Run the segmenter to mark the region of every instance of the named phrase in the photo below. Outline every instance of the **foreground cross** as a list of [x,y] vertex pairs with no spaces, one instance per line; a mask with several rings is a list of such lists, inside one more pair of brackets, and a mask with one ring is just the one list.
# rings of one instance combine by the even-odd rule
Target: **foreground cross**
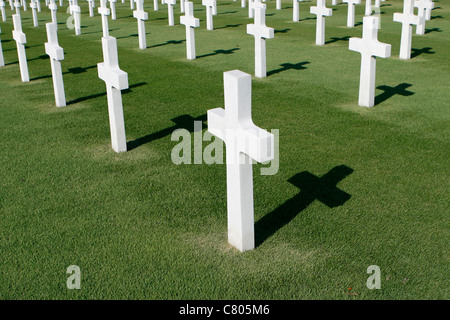
[[378,30],[379,17],[371,16],[365,16],[363,19],[363,38],[350,38],[349,43],[349,49],[361,53],[361,67],[360,76],[359,99],[359,106],[370,107],[374,106],[375,102],[375,89],[376,67],[376,56],[384,58],[390,57],[391,53],[391,45],[379,42],[377,38]]
[[[104,62],[98,64],[98,72],[99,78],[103,80],[106,84],[111,137],[111,142],[113,150],[117,152],[124,152],[127,150],[125,130],[121,92],[121,90],[128,89],[128,76],[126,72],[122,71],[119,67],[118,61],[117,42],[116,38],[109,36],[109,31],[103,30],[102,45]],[[103,23],[103,27],[108,28],[107,14],[110,14],[106,10],[102,10],[102,18],[106,16],[106,23]],[[106,0],[101,0],[102,6],[106,6]]]
[[52,23],[58,24],[57,23],[57,14],[56,16],[57,8],[57,3],[56,5],[55,0],[50,0],[48,7],[51,11]]
[[253,187],[252,159],[262,163],[274,159],[274,135],[254,125],[251,118],[251,76],[238,70],[224,72],[224,83],[225,109],[219,108],[208,110],[207,114],[208,126],[208,131],[225,142],[226,146],[227,190],[228,234],[228,242],[242,252],[255,249],[254,224]]
[[427,11],[432,12],[430,11],[434,8],[434,4],[432,1],[428,0],[418,0],[414,1],[414,7],[418,7],[418,15],[421,19],[420,23],[416,25],[416,34],[423,35],[425,34],[425,20],[431,20],[426,18],[426,13]]
[[137,19],[138,28],[139,44],[139,48],[141,49],[145,49],[147,48],[146,39],[145,24],[145,20],[148,20],[148,13],[144,11],[144,0],[136,0],[136,2],[137,6],[135,11],[133,11],[133,17]]
[[265,15],[266,5],[259,3],[255,8],[255,17],[254,24],[247,24],[247,33],[254,36],[255,40],[255,76],[260,78],[264,78],[267,74],[266,69],[266,48],[265,39],[269,39],[274,38],[274,29],[266,26],[265,21]]
[[361,2],[361,0],[345,0],[341,1],[344,3],[348,3],[348,8],[347,23],[347,27],[354,27],[355,23],[355,4],[360,4]]
[[79,5],[78,7],[78,0],[72,0],[70,6],[70,11],[74,18],[75,33],[77,36],[81,34],[81,27],[80,16],[81,10]]
[[207,26],[207,30],[213,30],[213,10],[215,3],[216,5],[216,0],[202,0],[202,5],[205,6],[206,6],[206,14]]
[[393,21],[402,23],[402,28],[401,39],[399,59],[410,59],[411,55],[412,30],[412,24],[417,25],[424,24],[424,18],[414,15],[413,0],[404,0],[403,13],[394,13]]
[[199,19],[194,17],[193,3],[185,0],[185,15],[180,17],[180,23],[185,25],[186,31],[186,41],[187,59],[191,60],[196,58],[195,37],[194,28],[201,26],[200,25]]
[[176,0],[166,0],[164,1],[168,6],[168,20],[169,26],[174,26],[174,10],[173,8],[176,3]]
[[29,82],[29,75],[25,48],[26,40],[26,35],[23,33],[22,28],[21,19],[20,15],[15,14],[11,17],[13,18],[14,29],[12,32],[13,38],[16,42],[18,56],[19,64],[21,75],[22,82]]
[[57,27],[57,23],[47,23],[46,25],[47,37],[48,41],[45,45],[45,50],[46,54],[50,57],[52,76],[54,89],[55,101],[57,107],[61,107],[66,106],[66,102],[65,95],[63,79],[61,65],[60,61],[64,59],[64,50],[58,45]]
[[30,4],[30,7],[32,10],[33,25],[34,27],[38,27],[38,23],[37,10],[38,6],[37,5],[37,0],[32,0]]
[[332,14],[332,9],[326,8],[325,4],[325,0],[317,0],[317,6],[310,7],[310,13],[314,14],[317,16],[316,25],[316,45],[324,45],[325,43],[325,16],[331,16]]

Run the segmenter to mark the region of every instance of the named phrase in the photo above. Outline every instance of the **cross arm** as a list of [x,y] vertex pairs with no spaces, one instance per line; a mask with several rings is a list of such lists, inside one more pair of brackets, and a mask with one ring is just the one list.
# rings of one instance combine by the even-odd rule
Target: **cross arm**
[[200,26],[200,22],[198,18],[188,17],[190,16],[181,16],[180,19],[180,24],[182,24],[191,27],[198,27]]
[[247,27],[247,34],[253,35],[256,37],[260,37],[268,39],[274,38],[274,29],[266,26],[262,27],[257,26],[254,24],[248,24]]
[[133,17],[140,20],[148,20],[148,13],[143,11],[138,10],[134,10],[136,11],[133,11]]

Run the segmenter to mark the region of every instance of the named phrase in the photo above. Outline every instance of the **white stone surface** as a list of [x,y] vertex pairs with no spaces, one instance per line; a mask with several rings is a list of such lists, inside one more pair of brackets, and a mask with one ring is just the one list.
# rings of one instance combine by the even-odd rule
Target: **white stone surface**
[[418,0],[414,1],[414,7],[418,7],[418,15],[421,19],[419,24],[417,24],[416,29],[416,34],[423,35],[425,34],[425,21],[431,19],[427,19],[426,20],[427,16],[426,12],[428,11],[431,12],[431,11],[434,7],[434,3],[430,0]]
[[391,56],[391,45],[379,42],[377,38],[378,32],[379,17],[371,16],[365,16],[363,19],[363,38],[350,38],[349,43],[349,49],[361,53],[361,59],[360,83],[359,94],[359,106],[370,107],[374,106],[375,98],[376,59],[376,57],[386,58]]
[[81,35],[81,20],[80,22],[81,16],[81,10],[79,5],[78,4],[78,0],[72,0],[70,6],[70,11],[74,18],[74,27],[76,36]]
[[[3,51],[2,49],[1,38],[0,39],[0,67],[6,66],[5,65]],[[0,29],[0,35],[1,33],[1,27]]]
[[245,8],[246,6],[246,0],[241,0],[241,8]]
[[12,32],[13,38],[16,42],[18,57],[21,76],[22,82],[29,82],[29,75],[27,61],[25,48],[26,40],[26,36],[23,32],[22,29],[21,16],[16,14],[12,16],[13,19],[14,29]]
[[365,10],[365,14],[366,16],[370,16],[372,13],[372,0],[366,0]]
[[200,20],[194,17],[193,3],[189,1],[185,1],[185,15],[180,17],[180,23],[185,25],[186,31],[186,41],[187,59],[192,60],[196,58],[195,37],[194,28],[199,27],[200,25]]
[[424,24],[424,18],[419,16],[414,15],[414,11],[413,0],[404,0],[403,13],[394,13],[393,21],[402,23],[401,41],[399,58],[404,60],[410,59],[411,55],[412,31],[412,25],[417,25]]
[[158,0],[153,0],[153,3],[154,11],[158,11],[159,9],[159,7]]
[[259,3],[255,8],[255,15],[254,24],[247,24],[247,33],[254,36],[255,40],[255,76],[259,78],[263,78],[267,76],[266,67],[266,48],[265,39],[269,39],[274,38],[274,29],[266,26],[265,21],[265,17],[266,5]]
[[89,15],[90,17],[94,17],[94,1],[92,0],[86,0],[88,1],[89,11]]
[[66,106],[65,92],[64,87],[61,65],[60,61],[64,59],[64,50],[58,45],[57,27],[57,23],[46,23],[47,37],[48,41],[45,45],[45,52],[50,58],[51,67],[53,83],[56,106],[61,107]]
[[108,15],[110,15],[110,10],[111,9],[107,8],[106,1],[108,0],[100,0],[100,5],[98,8],[98,12],[101,16],[102,18],[102,23],[103,37],[105,37],[109,36],[109,30],[108,19]]
[[276,8],[277,10],[281,10],[281,0],[276,0]]
[[134,0],[130,0],[130,9],[133,10],[135,9],[135,1]]
[[116,20],[116,4],[117,0],[108,0],[110,4],[111,16],[112,20]]
[[147,47],[146,41],[145,20],[148,20],[148,13],[144,11],[144,0],[136,0],[136,9],[133,13],[133,17],[137,19],[138,28],[139,46],[140,49],[146,49]]
[[337,0],[332,0],[332,5],[337,5],[338,0],[337,2]]
[[103,80],[106,84],[107,92],[108,110],[109,114],[111,138],[112,149],[117,152],[123,152],[127,151],[126,139],[121,90],[128,89],[128,77],[127,73],[121,70],[118,63],[117,42],[115,37],[107,36],[102,38],[102,43],[104,62],[98,64],[98,72],[99,78]]
[[[431,16],[432,8],[425,8],[425,19],[429,21],[430,19],[431,21]],[[432,2],[432,0],[427,0],[428,2]],[[434,2],[433,4],[433,9],[434,7]]]
[[15,0],[14,3],[14,7],[16,11],[16,14],[20,16],[21,16],[21,14],[20,10],[21,4],[19,0]]
[[361,3],[361,0],[344,0],[341,2],[349,4],[348,5],[347,23],[347,27],[354,27],[355,23],[355,5]]
[[169,26],[174,26],[174,5],[176,4],[176,0],[164,0],[164,4],[165,2],[168,6],[168,20]]
[[325,16],[331,16],[332,14],[332,9],[326,8],[325,4],[325,0],[317,0],[317,6],[314,6],[310,7],[310,13],[314,14],[317,16],[316,23],[316,45],[324,45],[325,41]]
[[207,111],[208,130],[211,134],[223,140],[226,145],[227,191],[228,242],[242,252],[254,249],[255,245],[254,228],[253,183],[252,159],[258,162],[271,161],[274,157],[274,135],[254,125],[251,116],[251,76],[238,70],[224,72],[225,109],[221,108],[212,109]]
[[299,2],[304,0],[293,0],[293,22],[299,22]]
[[56,16],[57,10],[57,3],[56,5],[55,0],[50,0],[48,7],[50,10],[51,11],[52,23],[56,23],[57,25],[57,14]]
[[34,27],[38,27],[37,6],[37,0],[32,0],[30,4],[30,8],[32,9],[32,13],[33,25]]
[[0,0],[0,10],[2,18],[3,23],[5,20],[6,22],[6,14],[5,7],[6,5],[4,1],[2,0]]
[[216,3],[216,0],[202,0],[202,5],[205,6],[206,6],[206,12],[207,30],[213,30],[213,9]]

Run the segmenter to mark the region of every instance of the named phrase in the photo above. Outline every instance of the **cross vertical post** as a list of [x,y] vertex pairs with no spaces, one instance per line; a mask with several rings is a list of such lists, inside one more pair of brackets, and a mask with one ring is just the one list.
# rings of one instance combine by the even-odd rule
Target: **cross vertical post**
[[25,48],[26,40],[26,35],[22,32],[21,16],[16,14],[12,16],[13,19],[14,29],[12,32],[13,38],[16,42],[18,56],[19,64],[21,75],[22,82],[29,82],[29,75]]
[[412,28],[412,24],[417,25],[424,24],[424,18],[419,16],[414,15],[413,0],[404,0],[403,13],[394,13],[393,21],[402,23],[402,28],[401,39],[399,59],[411,59]]
[[[101,15],[102,19],[102,23],[103,37],[105,37],[109,36],[108,16],[110,14],[110,10],[111,9],[107,8],[106,1],[108,0],[100,0],[100,7],[98,7],[98,13]],[[130,0],[132,1],[134,0]]]
[[196,58],[195,38],[194,29],[195,28],[200,26],[199,19],[194,17],[193,3],[189,1],[185,1],[185,15],[180,17],[180,23],[186,26],[186,41],[187,59],[192,60]]
[[53,23],[57,24],[57,17],[56,13],[57,9],[57,4],[56,6],[55,0],[50,0],[48,7],[51,11],[52,23]]
[[426,12],[428,11],[432,12],[430,11],[434,8],[434,4],[432,1],[424,0],[418,0],[414,1],[414,7],[418,7],[418,15],[421,19],[419,24],[417,24],[416,29],[416,34],[423,35],[425,34],[425,21],[427,20],[431,20],[426,18]]
[[174,10],[173,8],[176,3],[176,0],[165,0],[165,2],[168,6],[168,20],[169,26],[174,26]]
[[332,10],[328,8],[326,8],[325,0],[317,0],[317,6],[310,7],[310,13],[314,14],[317,16],[316,25],[316,45],[324,45],[325,43],[325,16],[331,16],[332,14]]
[[208,110],[207,115],[209,132],[225,142],[226,146],[227,188],[228,242],[242,252],[254,249],[255,245],[254,232],[253,180],[252,159],[261,162],[272,160],[274,156],[274,135],[254,125],[251,116],[251,76],[238,70],[224,72],[225,109],[219,108]]
[[148,20],[148,13],[144,11],[144,0],[136,0],[136,9],[133,13],[133,17],[137,19],[138,28],[139,44],[139,48],[143,50],[147,48],[146,40],[145,21],[146,20]]
[[58,43],[57,30],[57,23],[46,23],[47,37],[48,41],[45,45],[45,49],[46,53],[50,58],[51,68],[54,91],[56,106],[61,107],[66,106],[66,102],[65,95],[63,79],[61,65],[60,61],[64,59],[64,50],[60,47]]
[[360,4],[361,2],[361,0],[344,0],[341,2],[349,4],[348,5],[347,23],[347,27],[354,27],[355,23],[355,4]]
[[30,7],[32,10],[33,25],[34,27],[38,27],[37,7],[37,0],[32,0],[30,4]]
[[110,7],[112,20],[116,20],[116,1],[118,0],[109,0],[110,4]]
[[206,6],[206,14],[207,26],[207,30],[213,30],[213,9],[214,5],[216,2],[216,0],[202,0],[202,5],[205,6]]

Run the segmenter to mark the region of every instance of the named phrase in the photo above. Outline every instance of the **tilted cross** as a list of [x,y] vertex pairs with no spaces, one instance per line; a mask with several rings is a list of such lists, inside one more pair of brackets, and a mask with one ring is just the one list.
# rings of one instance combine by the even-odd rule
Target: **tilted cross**
[[13,37],[16,43],[18,55],[19,64],[21,75],[22,82],[29,82],[29,76],[27,63],[25,47],[26,42],[26,36],[22,30],[21,16],[16,14],[12,16],[13,20],[14,30],[12,31]]
[[219,108],[207,110],[208,131],[225,142],[226,146],[227,190],[228,234],[228,242],[241,251],[253,250],[255,244],[254,235],[253,179],[252,166],[252,159],[260,162],[271,161],[274,157],[274,136],[270,133],[253,124],[251,116],[251,76],[238,70],[224,72],[225,109]]
[[346,3],[348,3],[348,8],[347,23],[347,27],[354,27],[355,21],[355,5],[361,3],[361,0],[344,0],[341,2]]
[[206,12],[207,26],[207,30],[213,30],[213,8],[216,3],[216,0],[202,0],[202,5],[205,6],[206,6]]
[[102,21],[103,37],[105,37],[109,36],[108,16],[109,14],[110,16],[110,10],[111,9],[107,8],[106,3],[107,0],[100,0],[100,7],[98,7],[98,12],[102,17]]
[[187,59],[191,60],[196,58],[195,38],[194,29],[195,28],[200,26],[200,22],[199,19],[194,17],[193,3],[189,1],[185,1],[184,6],[185,4],[185,15],[180,17],[180,23],[185,25],[186,31],[186,41]]
[[56,106],[59,107],[66,106],[66,102],[65,95],[62,72],[61,65],[60,61],[64,59],[64,50],[58,45],[57,27],[57,23],[47,23],[46,25],[47,37],[48,41],[45,45],[45,52],[50,58],[54,91]]
[[425,20],[429,20],[430,19],[426,19],[426,13],[429,9],[430,12],[434,7],[434,3],[432,1],[426,0],[415,0],[414,3],[414,7],[418,7],[418,16],[422,18],[419,24],[417,24],[416,29],[416,34],[422,35],[425,34]]
[[104,62],[98,64],[98,75],[106,84],[107,92],[108,108],[110,124],[111,140],[113,150],[117,152],[123,152],[127,150],[123,112],[121,90],[128,89],[128,76],[126,72],[122,71],[119,67],[118,61],[117,42],[116,38],[110,36],[102,37],[102,45]]
[[148,13],[144,11],[144,0],[136,0],[136,5],[137,3],[136,9],[133,13],[133,17],[137,19],[138,26],[139,46],[140,49],[145,49],[147,48],[146,39],[145,24],[145,20],[148,20]]
[[365,16],[363,19],[363,38],[350,38],[349,43],[349,49],[361,53],[361,59],[360,83],[359,92],[359,106],[370,107],[374,106],[375,102],[375,89],[376,67],[376,57],[388,58],[391,54],[391,45],[379,42],[377,38],[378,30],[379,17],[371,16]]
[[412,24],[417,25],[424,24],[424,17],[414,15],[414,11],[413,0],[404,0],[403,13],[394,13],[393,21],[402,23],[402,28],[401,39],[399,59],[410,59],[411,55],[412,29]]
[[266,50],[265,39],[269,39],[274,38],[274,29],[266,26],[265,21],[265,15],[266,5],[259,3],[255,8],[255,17],[254,24],[247,24],[247,33],[254,36],[255,40],[255,76],[260,78],[264,78],[267,74],[266,69]]
[[168,6],[168,22],[170,26],[174,26],[174,12],[173,8],[176,3],[176,0],[166,0],[164,1]]
[[325,0],[317,0],[317,6],[314,6],[310,7],[310,13],[314,14],[317,16],[316,23],[316,45],[324,45],[325,41],[325,16],[331,16],[332,14],[332,9],[326,8]]

